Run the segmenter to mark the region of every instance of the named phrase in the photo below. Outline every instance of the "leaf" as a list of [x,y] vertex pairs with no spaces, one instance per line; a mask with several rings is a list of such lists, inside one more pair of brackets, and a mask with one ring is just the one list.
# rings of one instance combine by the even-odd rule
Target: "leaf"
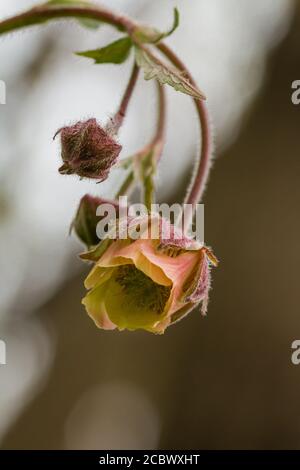
[[173,25],[171,29],[167,32],[164,33],[162,38],[165,38],[173,34],[178,27],[180,22],[180,16],[179,11],[175,6],[174,11],[174,16]]
[[104,47],[99,49],[82,52],[77,52],[76,55],[89,58],[94,59],[96,64],[109,63],[120,64],[124,62],[128,57],[132,46],[132,39],[126,36]]
[[170,30],[166,32],[161,32],[157,29],[145,26],[140,26],[135,29],[133,36],[137,43],[157,43],[163,39],[169,36],[178,28],[179,24],[179,12],[177,8],[174,8],[174,17],[173,24]]
[[79,255],[80,258],[87,261],[91,261],[95,262],[99,260],[100,258],[105,252],[113,242],[113,241],[123,237],[123,233],[127,234],[128,226],[128,220],[127,215],[126,217],[117,219],[112,221],[109,225],[109,227],[105,237],[100,241],[98,245],[94,247],[90,250]]
[[170,67],[163,63],[149,51],[144,48],[137,47],[135,52],[137,65],[144,70],[144,76],[145,80],[157,79],[161,85],[167,84],[175,89],[175,90],[191,96],[197,99],[205,99],[204,95],[198,88],[193,85],[185,78],[183,74],[175,69]]
[[98,246],[91,250],[92,251],[85,252],[79,255],[80,258],[87,261],[91,261],[95,262],[99,260],[99,259],[104,253],[108,248],[113,241],[112,239],[108,238],[106,238],[99,243]]

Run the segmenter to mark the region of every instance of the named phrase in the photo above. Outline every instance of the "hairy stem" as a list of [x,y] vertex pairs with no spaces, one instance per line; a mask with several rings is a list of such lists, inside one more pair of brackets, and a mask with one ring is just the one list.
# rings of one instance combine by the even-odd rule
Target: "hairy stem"
[[98,20],[100,22],[104,22],[115,26],[120,30],[131,32],[135,25],[133,21],[124,16],[118,15],[101,7],[80,7],[71,7],[60,5],[45,5],[33,8],[28,11],[0,22],[0,35],[16,30],[45,22],[51,20],[66,18],[78,18]]
[[130,78],[124,94],[118,111],[115,116],[113,120],[113,123],[114,129],[116,133],[117,134],[124,121],[129,104],[131,98],[136,85],[140,70],[136,63],[134,63],[134,64]]
[[158,108],[158,116],[156,132],[151,142],[140,155],[141,159],[141,166],[143,174],[143,194],[144,202],[149,212],[151,212],[151,206],[155,201],[155,187],[154,180],[158,163],[161,157],[165,142],[166,120],[166,108],[165,89],[157,80],[158,100],[159,101]]
[[[200,123],[200,130],[202,138],[201,143],[201,149],[200,162],[197,160],[196,172],[185,200],[185,204],[192,204],[194,211],[197,203],[201,200],[209,175],[211,165],[212,149],[212,142],[211,133],[207,108],[204,101],[196,99],[194,99],[195,104]],[[197,86],[193,78],[183,63],[169,47],[163,43],[156,45],[160,51],[188,78],[192,85]]]
[[122,196],[128,195],[134,188],[135,180],[135,176],[133,171],[130,171],[126,177],[120,188],[117,193],[115,197],[115,199],[117,199]]
[[[0,35],[16,30],[34,25],[43,23],[49,20],[53,20],[63,18],[75,18],[92,19],[110,24],[127,33],[132,36],[137,24],[133,21],[125,16],[116,14],[108,10],[99,7],[89,6],[78,6],[78,7],[59,5],[44,5],[33,8],[24,13],[0,22]],[[200,121],[202,138],[200,163],[197,162],[197,171],[187,195],[185,202],[195,207],[202,197],[209,174],[211,159],[211,153],[212,145],[208,114],[207,109],[203,101],[195,99],[195,104]],[[160,100],[160,113],[157,133],[152,143],[156,146],[157,160],[160,158],[164,139],[164,132],[165,110],[163,91],[161,87]],[[170,61],[176,68],[183,72],[193,86],[197,88],[195,81],[183,63],[170,48],[163,43],[159,43],[157,47]],[[129,100],[125,92],[124,101],[125,112]],[[132,90],[128,89],[129,96]],[[133,76],[133,82],[137,77]]]
[[155,153],[156,153],[156,161],[158,162],[160,159],[165,141],[166,125],[166,97],[165,88],[157,82],[158,96],[159,105],[158,106],[158,118],[156,132],[154,137],[150,145],[152,147],[157,149]]

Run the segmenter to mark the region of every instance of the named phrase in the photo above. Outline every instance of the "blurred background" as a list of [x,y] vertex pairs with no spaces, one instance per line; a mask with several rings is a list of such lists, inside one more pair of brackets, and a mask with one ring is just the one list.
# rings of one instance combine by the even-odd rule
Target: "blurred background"
[[[172,8],[177,5],[181,14],[181,26],[168,42],[186,62],[207,97],[215,132],[215,162],[205,199],[205,240],[221,261],[213,273],[213,287],[207,318],[201,318],[198,309],[161,337],[142,332],[105,332],[97,330],[79,302],[84,295],[83,280],[88,269],[76,258],[82,247],[76,239],[68,236],[69,226],[80,197],[87,192],[108,197],[113,195],[120,173],[101,185],[58,175],[59,145],[51,139],[58,128],[79,119],[96,116],[103,124],[115,110],[131,68],[130,63],[120,66],[96,66],[71,52],[101,47],[119,35],[106,25],[96,31],[86,30],[74,22],[61,22],[8,35],[0,40],[1,78],[7,84],[7,104],[0,106],[0,337],[7,345],[7,366],[0,366],[0,446],[5,449],[256,449],[300,449],[300,368],[291,363],[291,342],[300,337],[299,286],[299,142],[300,107],[291,103],[291,83],[300,78],[300,3],[292,0],[135,0],[106,0],[103,4],[166,30],[172,19]],[[197,148],[197,126],[191,99],[168,88],[169,108],[168,141],[161,166],[158,184],[160,201],[179,202],[183,196]],[[150,137],[155,121],[155,84],[141,80],[121,135],[125,156],[139,148]],[[31,0],[11,0],[0,4],[0,19],[33,5]]]

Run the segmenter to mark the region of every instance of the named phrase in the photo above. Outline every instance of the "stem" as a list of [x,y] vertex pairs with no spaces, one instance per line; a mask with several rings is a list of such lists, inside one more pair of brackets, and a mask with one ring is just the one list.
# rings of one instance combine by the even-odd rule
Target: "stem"
[[151,212],[151,204],[154,203],[155,189],[154,179],[156,171],[157,165],[161,157],[165,141],[166,119],[166,108],[165,89],[157,80],[157,86],[159,103],[158,110],[158,118],[156,132],[151,142],[139,156],[142,160],[140,164],[143,172],[143,192],[144,202],[150,214]]
[[[159,108],[157,125],[155,134],[153,138],[150,143],[145,146],[144,148],[137,152],[136,157],[142,159],[148,156],[150,151],[154,151],[155,164],[157,164],[161,156],[164,143],[165,139],[166,119],[166,100],[165,91],[164,87],[157,82],[157,86],[159,103]],[[127,194],[131,192],[134,186],[135,180],[135,176],[134,171],[130,171],[124,181],[121,187],[116,195],[116,199],[123,195]],[[146,196],[148,200],[150,196]]]
[[113,120],[113,122],[114,130],[117,134],[124,121],[129,104],[131,98],[137,81],[140,69],[139,68],[135,62],[134,64],[130,78],[128,84],[121,102],[120,107]]
[[155,156],[156,158],[156,163],[160,160],[165,140],[166,126],[166,97],[165,88],[157,81],[158,98],[159,100],[158,117],[157,126],[155,135],[150,145],[151,147],[156,148]]
[[[118,15],[110,11],[99,7],[85,6],[72,7],[43,5],[32,9],[24,13],[0,22],[0,35],[5,34],[11,31],[41,23],[52,19],[67,18],[81,18],[98,20],[112,25],[132,36],[137,24],[130,19],[122,15]],[[211,150],[212,146],[208,114],[206,107],[203,101],[195,99],[195,104],[200,121],[202,138],[200,163],[197,162],[196,171],[196,175],[193,179],[191,187],[186,197],[185,202],[192,205],[194,211],[197,203],[202,197],[209,174],[211,159]],[[197,88],[195,81],[183,63],[170,48],[163,43],[161,43],[156,46],[179,70],[183,72],[193,86]],[[152,144],[156,146],[157,160],[160,158],[164,136],[164,98],[161,91],[160,99],[161,107],[157,133]],[[125,97],[125,111],[128,104]]]
[[79,18],[99,20],[99,22],[104,22],[116,26],[119,30],[131,32],[136,24],[125,16],[118,15],[112,12],[99,7],[75,7],[53,6],[45,5],[33,8],[28,11],[0,22],[0,35],[5,34],[11,31],[41,23],[52,19],[69,18]]
[[155,160],[157,164],[161,157],[162,152],[165,141],[166,125],[166,96],[165,89],[157,80],[158,102],[158,116],[155,134],[149,144],[148,144],[136,154],[142,158],[151,151],[154,151],[155,155]]
[[116,195],[115,198],[116,199],[117,199],[122,196],[127,195],[130,193],[134,186],[135,179],[134,172],[132,171],[130,171]]
[[[197,159],[195,176],[192,180],[192,183],[184,202],[192,205],[193,209],[192,213],[194,213],[197,203],[201,200],[209,175],[211,165],[212,149],[212,142],[208,111],[204,101],[196,99],[194,101],[200,121],[200,129],[202,138],[201,147],[200,163]],[[163,43],[161,43],[156,46],[178,69],[184,73],[193,86],[196,86],[196,83],[184,64],[168,46]]]

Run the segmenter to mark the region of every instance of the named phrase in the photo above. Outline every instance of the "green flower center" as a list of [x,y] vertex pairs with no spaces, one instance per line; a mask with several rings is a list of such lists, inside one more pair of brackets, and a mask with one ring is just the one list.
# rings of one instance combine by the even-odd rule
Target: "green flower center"
[[131,330],[142,329],[151,330],[157,322],[163,320],[166,306],[171,294],[172,286],[164,286],[155,282],[148,276],[134,266],[129,264],[116,267],[111,277],[103,284],[99,286],[99,297],[103,303],[107,314],[111,321],[121,329],[127,329]]
[[139,270],[133,265],[123,265],[118,268],[115,277],[115,282],[120,285],[127,299],[130,299],[130,304],[137,308],[141,309],[141,311],[147,310],[159,315],[163,313],[166,304],[170,296],[171,290],[171,286],[163,286],[156,283],[149,277]]

